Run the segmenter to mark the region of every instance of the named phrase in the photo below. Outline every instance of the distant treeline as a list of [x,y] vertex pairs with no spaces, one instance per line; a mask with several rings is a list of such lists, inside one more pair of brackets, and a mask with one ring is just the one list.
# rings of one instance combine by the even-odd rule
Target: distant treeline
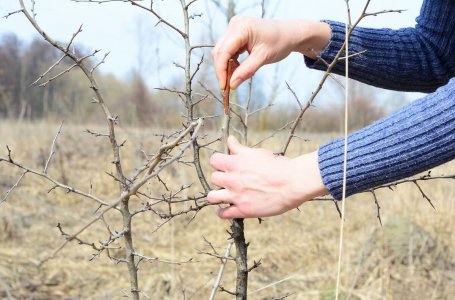
[[[54,70],[33,84],[38,79],[54,64],[63,56],[60,52],[38,37],[27,44],[13,34],[8,34],[0,37],[0,118],[5,118],[21,120],[60,119],[70,119],[81,122],[96,121],[102,116],[97,105],[91,103],[93,93],[89,87],[89,83],[80,70],[75,69],[49,82],[52,77],[69,68],[73,63],[68,58],[63,59]],[[139,73],[132,71],[128,80],[121,80],[112,75],[97,73],[97,78],[113,112],[121,112],[122,121],[131,124],[150,124],[156,116],[163,116],[167,111],[175,109],[180,103],[168,100],[173,97],[166,92],[150,90]],[[88,50],[76,46],[76,50],[82,55],[91,54]],[[171,121],[165,118],[160,119],[165,123]],[[93,64],[89,57],[87,63]],[[39,85],[48,82],[45,86]]]
[[[68,59],[63,59],[59,65],[35,84],[36,80],[61,58],[61,53],[41,39],[35,39],[28,43],[22,42],[14,33],[0,36],[0,118],[20,120],[55,120],[70,119],[77,122],[91,122],[102,121],[103,116],[98,107],[91,102],[93,95],[88,82],[80,70],[74,69],[43,86],[39,86],[71,66],[72,62]],[[121,80],[112,75],[97,73],[97,79],[112,111],[120,114],[120,120],[125,124],[141,126],[156,125],[163,127],[180,126],[184,118],[182,103],[177,95],[166,91],[151,89],[147,86],[141,74],[133,71],[127,80]],[[305,115],[302,130],[314,132],[332,132],[340,130],[343,120],[343,109],[340,104],[313,108]],[[351,128],[360,128],[384,116],[384,109],[376,104],[371,97],[360,92],[350,101],[353,113],[350,117]],[[275,105],[255,116],[250,126],[257,130],[278,128],[292,120],[297,115],[297,106],[288,105]],[[221,112],[221,106],[212,96],[200,103],[195,113],[201,115],[213,115]],[[81,55],[88,55],[90,51],[78,46],[76,50]],[[203,88],[195,86],[196,95],[207,94]],[[265,99],[267,98],[256,86],[254,93]],[[174,88],[179,89],[178,78]],[[214,124],[210,119],[207,125]],[[89,58],[86,62],[94,64]]]

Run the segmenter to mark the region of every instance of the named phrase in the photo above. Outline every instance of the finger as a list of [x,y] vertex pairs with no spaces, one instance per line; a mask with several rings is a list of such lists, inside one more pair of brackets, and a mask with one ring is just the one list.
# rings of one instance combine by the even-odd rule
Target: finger
[[[223,52],[219,54],[219,58],[218,59],[215,63],[215,71],[219,82],[219,86],[222,90],[226,89],[227,68],[228,63],[229,59],[230,59],[234,57],[234,53],[228,52]],[[229,88],[232,88],[231,84]]]
[[222,45],[226,35],[225,33],[220,39],[212,50],[211,53],[214,63],[215,69],[215,73],[221,89],[224,89],[224,84],[225,86],[226,80],[227,64],[228,60],[224,60],[220,59],[220,57],[222,50]]
[[226,79],[227,65],[228,61],[232,58],[236,59],[239,55],[245,51],[245,47],[247,43],[247,39],[245,35],[242,31],[235,36],[228,38],[220,43],[218,48],[214,49],[212,55],[214,59],[216,75],[219,81],[220,87],[221,89],[225,89]]
[[265,60],[265,56],[261,53],[254,49],[253,49],[249,56],[246,57],[234,71],[231,78],[230,85],[231,89],[236,89],[240,84],[249,79],[253,76],[260,67],[264,65]]
[[232,206],[227,207],[218,209],[217,212],[218,217],[222,218],[223,219],[244,218],[246,216],[237,208],[238,207],[232,205]]
[[224,172],[216,172],[212,173],[210,180],[211,183],[221,188],[229,188],[230,186],[229,182],[231,182],[228,179],[229,175]]
[[230,38],[233,34],[233,30],[229,24],[228,28],[224,32],[218,40],[215,45],[211,52],[212,56],[215,62],[216,61],[218,60],[220,53],[222,53],[224,49],[224,45],[226,44],[226,41],[230,39]]
[[230,155],[218,153],[214,153],[211,157],[209,162],[212,167],[216,170],[225,172],[231,170],[233,165],[232,161],[232,157]]
[[227,141],[228,147],[230,151],[231,154],[238,154],[247,152],[252,149],[239,143],[239,141],[233,136],[229,136]]
[[230,194],[229,190],[225,189],[222,189],[218,190],[211,190],[207,195],[207,201],[212,204],[229,204],[231,203],[230,200],[232,198]]

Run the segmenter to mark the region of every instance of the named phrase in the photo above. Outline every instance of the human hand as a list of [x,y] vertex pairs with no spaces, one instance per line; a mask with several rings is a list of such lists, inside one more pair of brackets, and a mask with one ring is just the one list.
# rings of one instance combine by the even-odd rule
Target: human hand
[[216,153],[210,159],[211,166],[216,170],[211,177],[211,183],[222,189],[210,191],[207,197],[209,204],[228,204],[231,205],[218,211],[218,216],[222,218],[241,218],[275,216],[299,206],[305,201],[327,193],[320,176],[317,158],[317,152],[315,152],[292,159],[275,155],[270,150],[250,148],[242,145],[233,137],[229,137],[228,144],[231,155]]
[[[277,62],[288,56],[291,52],[296,51],[300,52],[310,57],[315,58],[328,43],[330,36],[330,29],[329,25],[325,23],[300,20],[270,20],[247,17],[236,16],[231,19],[227,29],[215,46],[212,52],[212,56],[214,60],[216,74],[220,84],[221,89],[225,89],[226,79],[227,62],[230,58],[234,58],[236,62],[236,68],[232,76],[230,83],[230,88],[235,89],[243,82],[252,77],[257,70],[263,65]],[[246,51],[250,54],[242,63],[237,62],[238,56]]]

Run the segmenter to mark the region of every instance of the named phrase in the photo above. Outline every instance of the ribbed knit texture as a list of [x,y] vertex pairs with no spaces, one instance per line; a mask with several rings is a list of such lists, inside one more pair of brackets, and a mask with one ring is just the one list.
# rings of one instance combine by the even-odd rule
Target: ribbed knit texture
[[[455,1],[444,0],[428,0],[423,3],[422,9],[415,28],[405,28],[401,30],[356,28],[350,40],[350,54],[366,50],[366,53],[350,59],[350,77],[368,84],[389,89],[408,91],[434,92],[421,99],[417,100],[399,111],[349,136],[348,141],[347,195],[358,193],[379,185],[417,174],[455,158],[455,79],[449,79],[455,76]],[[342,199],[343,153],[344,139],[339,139],[319,147],[319,165],[324,184],[335,199]],[[330,63],[345,40],[344,24],[328,21],[332,29],[332,36],[329,44],[320,56]],[[321,62],[305,58],[308,67],[325,70],[326,66]],[[344,63],[338,63],[335,68],[335,72],[344,76]]]
[[[350,78],[378,87],[402,91],[432,92],[449,81],[449,79],[455,76],[455,61],[454,57],[455,51],[455,1],[443,0],[427,0],[423,3],[420,15],[416,20],[417,24],[415,28],[405,28],[397,30],[387,29],[374,29],[358,27],[354,29],[349,42],[350,46],[349,50],[350,54],[366,52],[350,59]],[[331,63],[344,42],[345,36],[345,24],[332,21],[325,21],[331,26],[332,36],[328,46],[320,55],[326,62]],[[321,61],[315,61],[305,57],[306,64],[312,68],[326,71],[326,64]],[[344,75],[345,66],[343,61],[335,66],[332,72],[337,74]]]

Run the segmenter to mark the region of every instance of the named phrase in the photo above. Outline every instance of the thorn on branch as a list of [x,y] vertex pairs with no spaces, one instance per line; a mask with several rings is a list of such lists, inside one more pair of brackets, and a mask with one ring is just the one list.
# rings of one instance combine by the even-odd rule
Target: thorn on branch
[[62,236],[66,238],[64,239],[69,239],[70,235],[69,235],[63,231],[62,227],[60,222],[58,223],[57,223],[56,227],[58,228]]
[[262,261],[261,263],[262,258],[257,261],[254,260],[253,262],[253,266],[249,268],[247,272],[249,273],[250,272],[257,268],[261,265],[262,265]]
[[115,124],[117,124],[119,117],[117,116],[110,116],[109,115],[108,120],[114,123]]
[[37,14],[35,10],[36,1],[35,0],[31,0],[31,9],[30,9],[32,13],[33,19],[36,19]]
[[382,218],[381,220],[380,212],[380,208],[381,208],[379,204],[379,202],[377,198],[376,194],[374,190],[371,191],[371,192],[373,196],[375,203],[375,204],[377,208],[377,217],[382,228],[383,227]]
[[184,70],[185,70],[184,66],[176,62],[173,62],[174,66],[178,68],[180,68]]
[[338,201],[334,199],[333,200],[333,201],[335,205],[337,211],[341,220],[342,217],[342,214],[340,208],[338,204]]
[[95,209],[94,214],[97,214],[99,211],[103,206],[100,204],[101,205],[97,205],[99,206]]
[[294,294],[296,293],[288,293],[285,295],[277,298],[273,298],[270,300],[283,300],[293,295]]
[[87,129],[84,131],[96,137],[109,137],[109,134],[101,133],[99,133],[92,131],[88,129]]
[[431,178],[431,176],[432,170],[429,170],[427,174],[423,176],[422,177],[421,179],[423,180]]
[[[118,178],[112,173],[105,172],[106,174],[114,179],[114,181],[119,182],[122,186],[126,188],[128,187],[127,183]],[[119,162],[114,161],[111,163],[116,164]],[[125,180],[128,180],[126,177]]]
[[127,140],[126,138],[125,140],[118,145],[118,147],[122,147],[126,144]]
[[11,150],[7,144],[6,146],[8,153],[8,160],[10,163],[14,163],[13,162],[11,155]]
[[420,186],[416,180],[415,180],[412,182],[416,185],[420,192],[423,198],[427,200],[430,205],[431,205],[434,210],[436,210],[436,209],[431,200],[426,194]]
[[57,188],[58,188],[58,185],[55,185],[47,191],[48,195],[50,193]]
[[223,286],[219,285],[219,287],[220,291],[225,292],[231,295],[236,296],[237,296],[237,294],[224,288]]
[[157,178],[159,182],[163,185],[166,191],[170,191],[166,183],[163,181],[159,175],[157,175]]
[[190,14],[189,19],[193,19],[193,20],[197,17],[202,17],[203,15],[203,13],[196,13],[191,15]]
[[158,20],[156,24],[155,23],[154,27],[157,27],[162,21],[163,20]]

